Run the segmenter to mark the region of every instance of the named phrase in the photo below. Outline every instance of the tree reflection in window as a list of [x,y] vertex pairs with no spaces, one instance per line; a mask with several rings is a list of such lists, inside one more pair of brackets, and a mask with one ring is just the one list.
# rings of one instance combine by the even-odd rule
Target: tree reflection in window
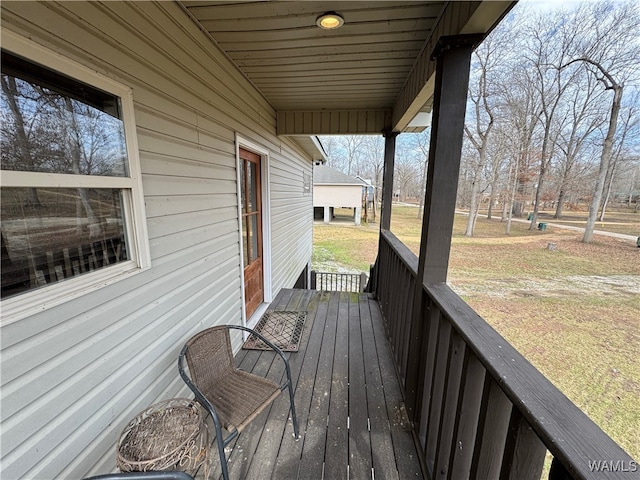
[[[123,196],[128,189],[84,187],[83,177],[101,176],[109,187],[108,177],[120,178],[129,176],[124,129],[118,97],[3,51],[0,104],[1,124],[0,166],[3,171],[25,172],[23,184],[29,182],[28,174],[47,174],[51,185],[43,187],[42,176],[37,176],[38,185],[17,188],[2,186],[2,297],[8,296],[108,266],[129,259],[123,209]],[[81,188],[56,188],[71,183]],[[73,175],[78,181],[71,182],[62,175]]]

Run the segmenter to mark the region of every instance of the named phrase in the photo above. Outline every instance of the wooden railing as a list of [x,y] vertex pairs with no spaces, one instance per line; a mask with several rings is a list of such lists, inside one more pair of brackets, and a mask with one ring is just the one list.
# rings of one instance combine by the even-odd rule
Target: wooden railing
[[383,312],[397,368],[403,384],[405,397],[416,440],[423,455],[428,479],[490,479],[537,480],[541,478],[545,456],[548,450],[554,458],[548,479],[616,479],[627,480],[639,478],[640,468],[636,462],[444,283],[423,285],[417,310],[414,306],[418,260],[391,232],[382,230],[379,255],[375,268],[377,277],[376,294]]
[[311,271],[311,275],[310,288],[313,290],[336,291],[355,292],[363,292],[367,282],[367,275],[364,273],[357,274],[341,273],[323,272]]

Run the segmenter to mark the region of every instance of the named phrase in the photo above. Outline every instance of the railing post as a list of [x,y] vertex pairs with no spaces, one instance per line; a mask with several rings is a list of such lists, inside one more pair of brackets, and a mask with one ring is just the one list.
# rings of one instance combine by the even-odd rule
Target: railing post
[[436,61],[434,101],[423,219],[421,243],[413,306],[413,317],[409,349],[409,361],[414,367],[412,372],[408,372],[406,384],[406,405],[409,417],[415,423],[419,423],[424,385],[424,328],[423,323],[424,285],[446,281],[457,191],[469,75],[470,60],[473,49],[482,38],[478,35],[463,35],[454,37],[442,37],[431,55]]
[[313,270],[311,271],[310,280],[310,289],[312,290],[316,290],[317,272]]
[[397,132],[387,131],[383,133],[385,140],[384,163],[383,181],[382,202],[380,226],[381,230],[390,230],[391,213],[391,209],[393,198],[394,168],[395,160],[395,148]]

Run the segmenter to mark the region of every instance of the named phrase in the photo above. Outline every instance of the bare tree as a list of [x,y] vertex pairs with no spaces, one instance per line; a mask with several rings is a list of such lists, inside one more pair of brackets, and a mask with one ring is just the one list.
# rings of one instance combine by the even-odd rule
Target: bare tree
[[494,109],[490,99],[491,93],[489,86],[489,77],[498,60],[496,53],[499,42],[493,36],[489,36],[474,53],[475,65],[477,69],[477,84],[470,83],[469,92],[469,98],[472,104],[474,115],[474,124],[473,131],[465,124],[466,137],[472,144],[477,152],[477,158],[472,173],[469,212],[465,235],[469,237],[473,235],[479,204],[479,196],[483,189],[481,182],[483,171],[487,163],[487,156],[490,137],[495,122]]
[[626,111],[623,118],[623,123],[619,139],[614,147],[607,174],[605,178],[605,191],[600,214],[599,221],[604,221],[607,206],[610,199],[612,187],[619,165],[625,161],[628,157],[624,153],[625,142],[633,128],[638,124],[638,106],[637,99],[638,95],[636,93],[634,100],[630,103],[630,107]]
[[420,183],[421,188],[420,191],[419,206],[417,214],[417,218],[422,218],[424,209],[424,204],[426,193],[426,185],[428,170],[429,150],[431,135],[431,127],[416,136],[416,144],[423,158],[423,166],[421,174]]
[[365,136],[350,135],[341,137],[342,145],[345,151],[346,165],[346,172],[349,176],[353,174],[355,165],[360,157],[361,151]]
[[557,191],[556,206],[554,218],[558,219],[562,218],[566,195],[572,187],[578,165],[585,145],[592,136],[595,130],[602,125],[604,117],[600,111],[601,99],[595,89],[595,83],[590,76],[585,79],[577,82],[571,92],[571,96],[567,102],[569,111],[568,120],[559,136],[557,144],[562,154],[559,158],[559,183]]
[[405,202],[410,197],[418,197],[420,172],[422,163],[421,158],[417,156],[412,144],[406,136],[401,136],[396,140],[394,179],[394,195],[397,194],[399,200]]
[[343,153],[341,151],[340,137],[336,136],[322,136],[320,140],[328,159],[327,164],[328,166],[337,170],[342,170]]
[[613,93],[609,115],[608,126],[604,139],[598,172],[582,242],[589,243],[593,241],[593,232],[599,209],[602,202],[606,176],[611,160],[624,89],[624,80],[636,72],[640,61],[637,45],[637,32],[640,25],[640,7],[635,3],[627,3],[615,8],[611,2],[604,2],[580,8],[577,12],[584,17],[584,36],[572,58],[561,65],[562,70],[578,63],[590,74],[595,76],[605,89]]
[[536,17],[536,22],[529,25],[527,32],[530,41],[526,50],[525,57],[533,73],[531,80],[540,100],[540,108],[538,117],[541,139],[540,147],[538,152],[539,162],[539,170],[534,190],[533,211],[531,217],[530,230],[535,229],[540,206],[541,198],[547,174],[552,160],[557,139],[560,133],[562,125],[567,117],[561,113],[561,108],[565,93],[577,76],[576,69],[569,71],[560,68],[562,61],[571,50],[575,39],[574,33],[569,31],[571,24],[565,17],[565,12],[560,12],[555,18],[540,15]]
[[[13,122],[15,129],[15,134],[17,141],[17,154],[28,171],[34,171],[34,156],[32,153],[31,143],[28,139],[27,127],[25,125],[24,117],[17,98],[19,95],[18,86],[14,77],[7,75],[2,75],[1,80],[2,91],[7,102],[13,118]],[[26,192],[27,193],[26,200],[28,206],[42,208],[36,188],[28,188]]]

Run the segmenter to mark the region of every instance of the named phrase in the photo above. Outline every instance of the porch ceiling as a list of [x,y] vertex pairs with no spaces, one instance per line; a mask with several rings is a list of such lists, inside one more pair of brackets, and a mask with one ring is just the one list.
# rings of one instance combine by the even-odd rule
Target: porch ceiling
[[[439,36],[471,33],[487,33],[516,2],[508,1],[453,2],[444,1],[231,1],[181,0],[181,4],[191,16],[210,36],[276,109],[278,134],[292,135],[379,133],[385,129],[404,131],[418,111],[428,111],[433,89],[434,64],[429,58]],[[327,11],[335,11],[344,18],[344,25],[336,30],[323,30],[316,26],[316,18]]]

